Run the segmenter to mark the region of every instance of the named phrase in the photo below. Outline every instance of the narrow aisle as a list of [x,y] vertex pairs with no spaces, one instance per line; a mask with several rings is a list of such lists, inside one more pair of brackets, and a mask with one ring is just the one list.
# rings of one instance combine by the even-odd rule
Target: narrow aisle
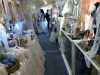
[[64,64],[63,59],[62,59],[60,51],[58,50],[58,46],[54,43],[49,42],[49,35],[46,33],[42,33],[38,35],[40,42],[41,47],[42,47],[45,52],[45,56],[46,60],[45,65],[45,75],[68,75],[66,69],[65,65]]

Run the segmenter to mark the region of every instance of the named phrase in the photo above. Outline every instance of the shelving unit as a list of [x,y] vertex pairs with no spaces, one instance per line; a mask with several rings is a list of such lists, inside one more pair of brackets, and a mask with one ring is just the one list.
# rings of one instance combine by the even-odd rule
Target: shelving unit
[[[70,33],[67,32],[63,30],[61,31],[62,33],[64,38],[62,38],[66,43],[67,44],[63,43],[63,44],[65,48],[65,51],[62,52],[63,58],[64,56],[64,60],[65,62],[66,60],[65,65],[67,64],[67,66],[66,67],[69,72],[69,75],[100,75],[100,65],[99,67],[100,63],[98,63],[99,61],[94,60],[96,59],[92,59],[87,55],[86,50],[82,49],[82,47],[80,47],[78,43],[83,40],[74,40],[70,37],[69,36]],[[87,68],[84,57],[91,63],[92,68]],[[84,69],[82,69],[83,66]],[[67,51],[67,55],[66,53]],[[86,39],[85,40],[86,42]],[[86,72],[87,71],[89,72]]]

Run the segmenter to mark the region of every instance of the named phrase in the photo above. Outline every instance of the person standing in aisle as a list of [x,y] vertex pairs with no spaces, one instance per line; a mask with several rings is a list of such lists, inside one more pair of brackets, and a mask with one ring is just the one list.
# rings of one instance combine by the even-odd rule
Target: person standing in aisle
[[48,31],[50,28],[50,16],[49,11],[48,9],[45,16],[48,23]]

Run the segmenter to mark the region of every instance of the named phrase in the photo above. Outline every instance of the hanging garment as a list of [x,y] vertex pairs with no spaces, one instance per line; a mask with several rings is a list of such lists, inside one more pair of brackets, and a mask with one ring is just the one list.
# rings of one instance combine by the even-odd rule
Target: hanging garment
[[[100,43],[100,4],[96,11],[96,22],[97,30],[96,34],[93,45],[90,51],[87,52],[87,55],[91,58],[95,57],[99,49]],[[89,67],[90,63],[87,64],[87,65],[89,68],[90,66]],[[85,61],[87,62],[89,61]]]
[[44,32],[44,31],[46,24],[45,15],[44,15],[40,13],[38,16],[38,33]]
[[9,48],[8,44],[6,31],[3,25],[1,23],[0,26],[0,41],[3,43],[5,48]]
[[16,35],[22,35],[24,23],[23,21],[20,21],[16,22],[14,27],[14,31]]
[[72,0],[67,0],[65,3],[65,4],[62,11],[62,15],[68,14],[72,13],[72,5],[73,5],[71,1]]
[[85,30],[92,30],[92,29],[93,17],[92,19],[91,15],[87,15],[86,13],[85,18]]
[[39,33],[43,32],[42,25],[43,23],[41,22],[43,21],[39,22],[38,27],[38,33]]
[[54,26],[52,30],[51,35],[49,40],[51,41],[49,42],[55,42],[57,38],[57,27]]
[[41,26],[44,33],[45,32],[47,31],[47,27],[48,23],[46,19],[45,20],[41,22]]
[[56,32],[52,31],[51,33],[50,40],[49,38],[50,42],[55,42],[57,37],[57,36]]

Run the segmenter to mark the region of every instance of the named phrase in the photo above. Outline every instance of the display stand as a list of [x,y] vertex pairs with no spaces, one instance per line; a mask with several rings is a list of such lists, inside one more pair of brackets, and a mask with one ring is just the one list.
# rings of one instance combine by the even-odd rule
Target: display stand
[[[66,44],[67,43],[66,45],[64,42],[63,44],[66,48],[65,47],[65,52],[63,52],[61,53],[65,56],[67,63],[68,61],[69,67],[67,65],[67,70],[70,66],[70,70],[67,71],[71,71],[68,73],[72,72],[72,75],[82,75],[80,74],[87,75],[99,75],[100,71],[100,65],[99,67],[100,64],[99,63],[100,61],[96,59],[95,59],[97,56],[96,57],[92,59],[92,58],[87,55],[86,50],[83,49],[83,47],[81,47],[79,43],[83,41],[87,41],[89,39],[85,39],[81,40],[82,39],[78,40],[73,40],[70,36],[66,31],[62,30],[63,36],[64,36],[66,40]],[[86,66],[86,65],[84,57],[85,58],[91,63],[91,68],[84,67]],[[68,44],[71,44],[69,45],[71,46],[67,45]],[[67,51],[68,54],[66,54]],[[99,56],[98,59],[100,59]],[[69,53],[68,51],[69,49]],[[69,40],[69,43],[68,42]],[[70,64],[71,63],[73,64]]]

